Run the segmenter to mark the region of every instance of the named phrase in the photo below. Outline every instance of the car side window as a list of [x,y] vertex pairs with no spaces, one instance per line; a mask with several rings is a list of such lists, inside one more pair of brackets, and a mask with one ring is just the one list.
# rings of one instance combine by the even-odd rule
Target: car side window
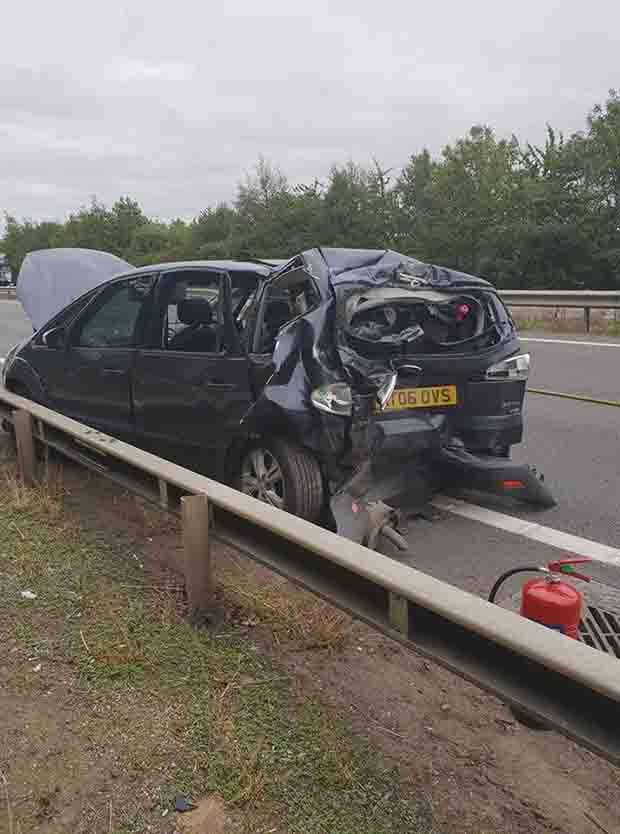
[[310,311],[319,303],[320,297],[313,281],[303,270],[295,270],[283,276],[267,288],[263,304],[258,353],[269,353],[274,350],[278,332],[288,322]]
[[222,351],[224,344],[224,327],[221,306],[222,277],[217,273],[205,273],[196,275],[185,275],[170,280],[164,294],[163,347],[167,350],[175,351],[212,353]]
[[74,331],[72,340],[73,346],[96,348],[128,348],[137,346],[141,321],[154,281],[153,276],[142,276],[117,283],[103,293],[101,298],[95,301],[93,309],[88,308],[83,318],[79,320]]

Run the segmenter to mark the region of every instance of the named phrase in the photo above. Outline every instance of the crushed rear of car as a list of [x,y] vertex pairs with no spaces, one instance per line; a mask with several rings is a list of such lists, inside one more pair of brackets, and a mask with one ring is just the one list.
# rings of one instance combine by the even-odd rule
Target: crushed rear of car
[[[253,408],[252,421],[262,437],[280,426],[319,459],[337,529],[349,536],[368,542],[383,518],[394,521],[393,508],[409,512],[427,502],[440,488],[463,487],[508,495],[546,508],[555,502],[536,471],[510,462],[510,448],[523,438],[522,410],[530,358],[521,352],[513,321],[493,286],[480,278],[425,264],[392,251],[323,249],[305,251],[272,275],[255,310],[255,333],[264,333],[267,321],[275,320],[274,367]],[[300,313],[277,328],[278,309],[286,318],[287,307]]]

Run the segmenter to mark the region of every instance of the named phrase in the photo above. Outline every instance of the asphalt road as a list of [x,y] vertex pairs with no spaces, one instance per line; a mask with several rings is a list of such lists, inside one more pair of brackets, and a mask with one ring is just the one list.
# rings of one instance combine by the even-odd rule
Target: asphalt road
[[[528,334],[523,341],[523,346],[532,356],[533,365],[530,380],[530,387],[589,396],[596,398],[620,401],[620,341],[612,339],[592,341],[586,336],[554,336],[550,334],[543,334],[536,336]],[[540,342],[537,338],[550,339],[560,339],[566,343],[558,345],[554,342]],[[585,344],[577,344],[573,342],[585,342]],[[617,344],[617,347],[607,346]]]
[[0,356],[4,356],[9,349],[18,341],[28,335],[32,330],[24,314],[20,302],[13,300],[0,299]]
[[[476,496],[476,501],[503,512],[620,548],[620,408],[529,394],[526,406],[526,441],[513,451],[516,460],[533,464],[544,473],[558,500],[557,508],[540,513]],[[484,593],[498,573],[517,562],[532,561],[539,564],[546,558],[558,558],[558,552],[504,531],[494,531],[482,524],[448,515],[436,523],[418,522],[411,528],[410,541],[413,553],[411,563],[439,577],[478,593]],[[532,387],[620,400],[620,340],[617,347],[545,343],[524,339],[524,346],[533,356]],[[31,331],[18,302],[0,300],[0,356]],[[544,338],[554,339],[553,334],[539,334]],[[610,575],[606,568],[600,575]],[[617,570],[615,582],[620,585]]]

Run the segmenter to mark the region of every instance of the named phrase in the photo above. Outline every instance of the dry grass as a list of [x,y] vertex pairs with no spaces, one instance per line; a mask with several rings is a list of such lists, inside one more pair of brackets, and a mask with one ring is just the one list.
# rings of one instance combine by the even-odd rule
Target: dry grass
[[63,468],[58,464],[51,463],[41,469],[40,478],[36,487],[30,487],[21,482],[15,462],[5,456],[4,460],[0,459],[1,472],[0,481],[9,498],[10,503],[14,510],[20,513],[28,513],[32,511],[41,512],[51,518],[57,518],[61,515],[63,497],[65,493],[63,481]]
[[353,623],[348,615],[323,602],[312,594],[302,591],[287,580],[279,577],[226,548],[219,553],[217,573],[218,593],[225,608],[232,613],[232,620],[242,626],[267,628],[277,645],[286,644],[300,650],[322,650],[337,651],[343,648],[351,638]]
[[8,834],[17,834],[19,827],[19,823],[17,823],[17,828],[15,827],[13,810],[10,797],[8,780],[4,773],[0,769],[0,783],[2,786],[2,795],[0,798],[4,801],[6,812],[7,830]]
[[130,493],[124,492],[119,495],[112,495],[113,508],[120,522],[126,525],[130,525],[142,532],[144,536],[151,537],[167,534],[175,534],[180,533],[180,522],[176,517],[163,511],[145,500]]

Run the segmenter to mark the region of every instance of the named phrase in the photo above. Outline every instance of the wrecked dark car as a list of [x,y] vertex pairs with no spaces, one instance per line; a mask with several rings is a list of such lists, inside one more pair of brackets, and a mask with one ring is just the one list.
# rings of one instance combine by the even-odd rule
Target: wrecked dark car
[[[552,506],[554,498],[533,470],[510,462],[510,447],[523,439],[522,408],[530,358],[521,352],[512,319],[491,284],[479,278],[423,263],[391,251],[315,248],[284,262],[209,261],[165,264],[126,271],[106,281],[91,276],[87,293],[79,294],[79,257],[71,270],[56,269],[55,281],[64,286],[73,273],[72,292],[49,291],[50,303],[41,305],[41,282],[55,251],[33,253],[43,277],[31,280],[25,261],[17,291],[37,333],[8,355],[3,371],[6,387],[75,418],[235,486],[246,493],[374,547],[378,534],[391,535],[398,527],[400,515],[424,504],[438,489],[456,486],[507,494],[541,506]],[[59,296],[69,305],[57,312],[52,307]],[[109,272],[120,272],[115,258]]]

